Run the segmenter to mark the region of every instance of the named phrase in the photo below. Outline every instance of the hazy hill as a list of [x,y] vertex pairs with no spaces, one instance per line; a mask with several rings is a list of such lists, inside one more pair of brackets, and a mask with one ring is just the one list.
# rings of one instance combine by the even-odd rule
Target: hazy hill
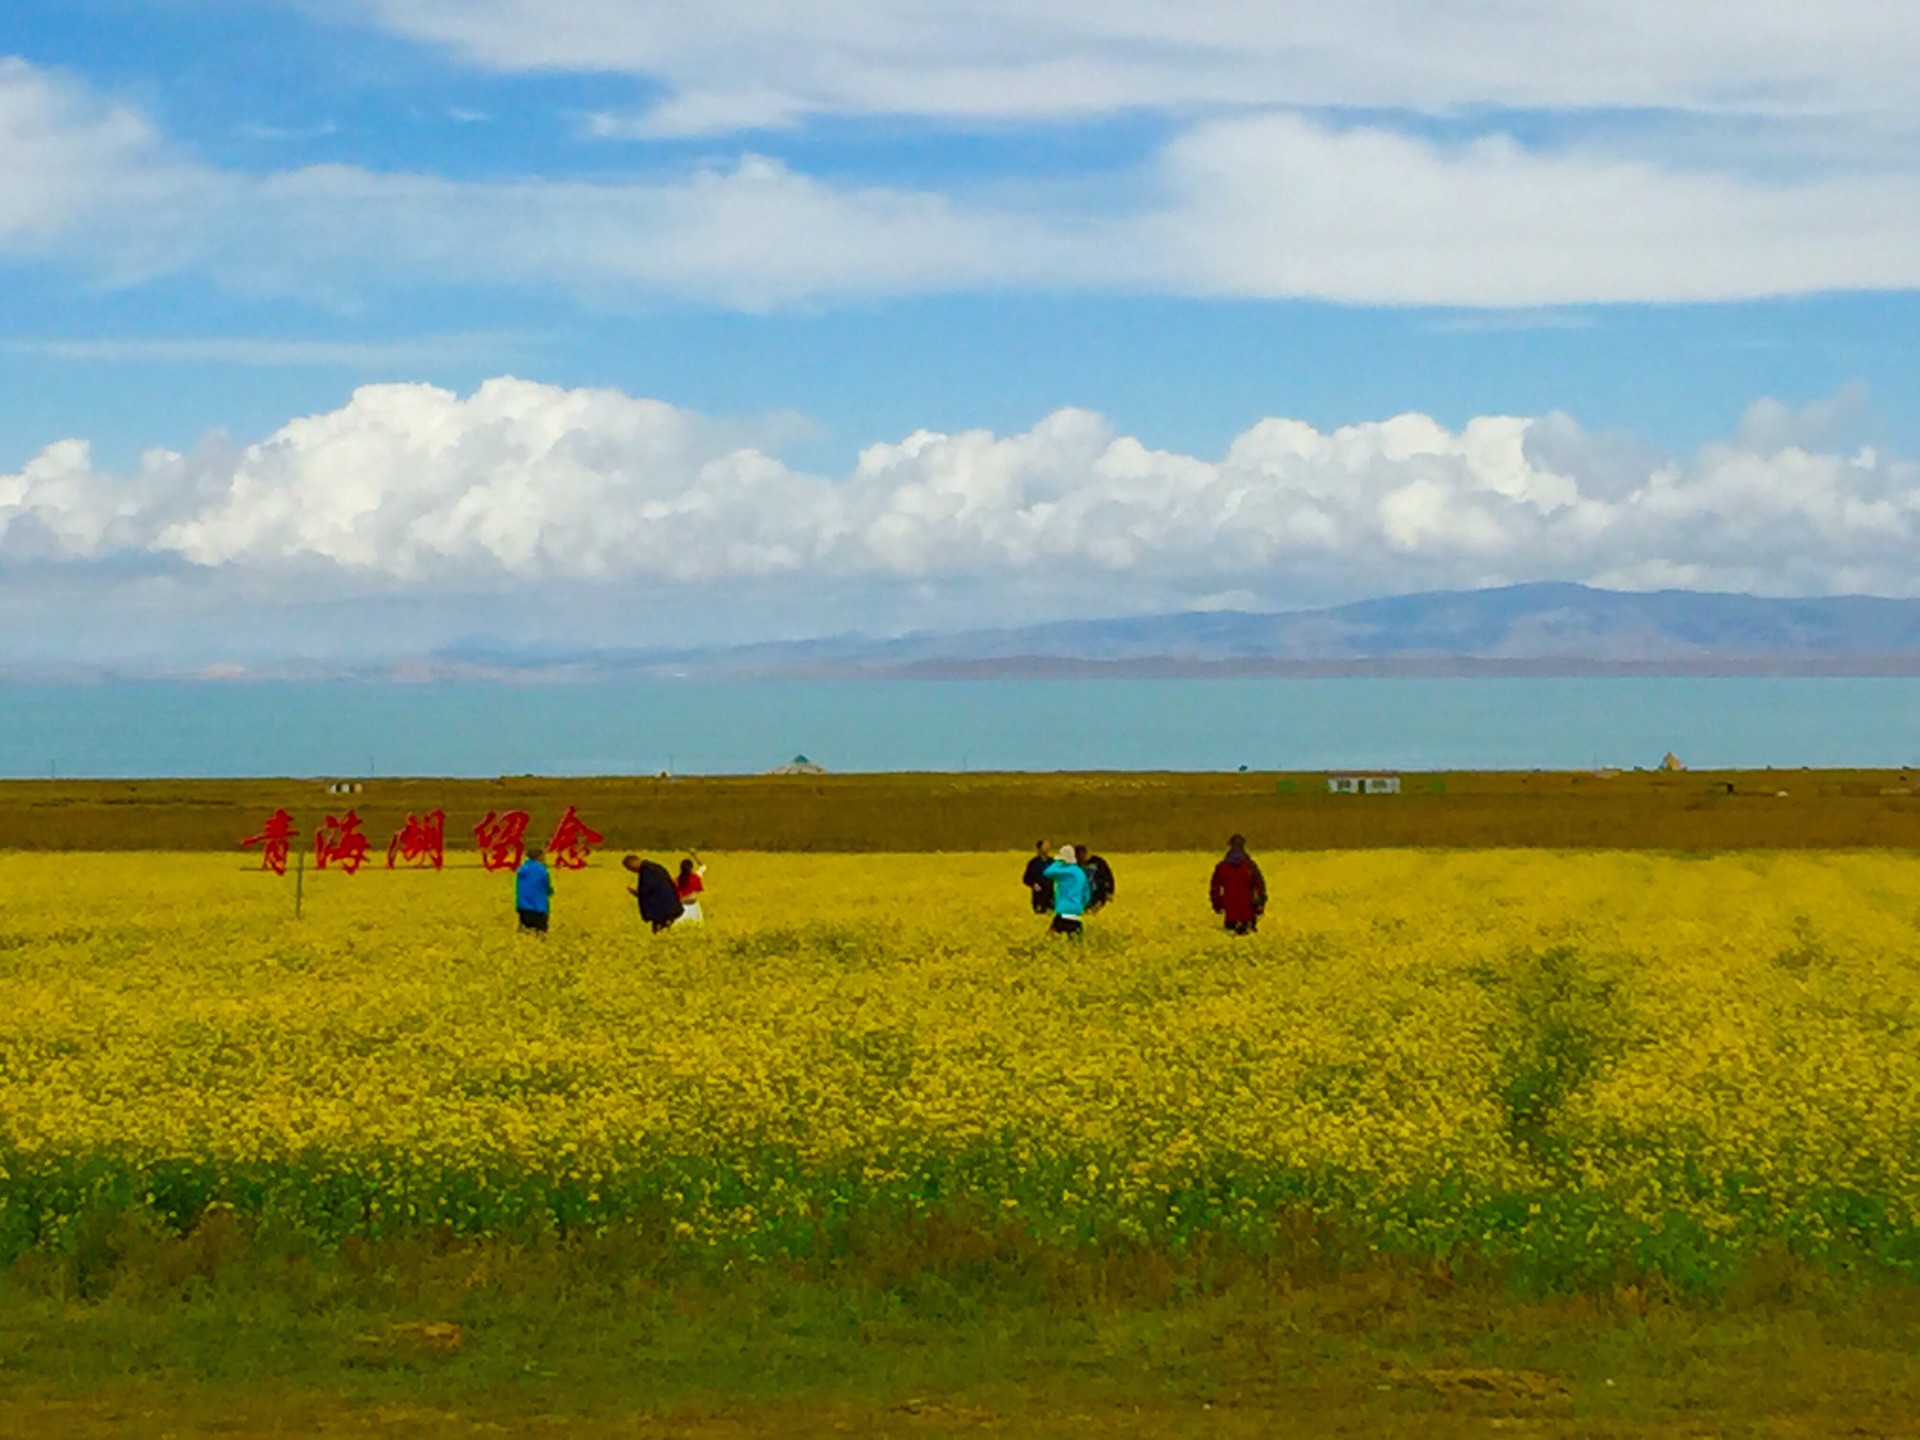
[[1690,591],[1614,592],[1573,584],[1551,583],[1392,597],[1322,609],[1275,613],[1210,612],[1051,623],[1019,628],[907,635],[883,640],[860,635],[677,652],[507,651],[477,645],[440,652],[422,666],[424,673],[492,673],[563,668],[716,675],[965,675],[1115,673],[1575,673],[1623,670],[1683,673],[1920,673],[1920,601],[1859,597],[1784,599]]
[[1920,601],[1851,597],[1788,600],[1686,591],[1612,592],[1571,584],[1534,584],[1466,592],[1439,592],[1366,601],[1327,609],[1277,613],[1214,612],[1056,623],[1014,629],[913,635],[881,641],[855,636],[747,647],[687,660],[752,671],[835,670],[982,673],[1110,668],[1357,669],[1776,669],[1906,671],[1920,669]]

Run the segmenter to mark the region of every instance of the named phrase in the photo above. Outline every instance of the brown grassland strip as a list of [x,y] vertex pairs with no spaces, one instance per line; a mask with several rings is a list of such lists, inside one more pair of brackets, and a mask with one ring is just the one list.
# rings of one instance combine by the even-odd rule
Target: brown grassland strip
[[0,849],[217,851],[232,849],[278,806],[291,810],[305,835],[327,814],[356,810],[377,847],[413,812],[446,811],[451,859],[472,854],[471,827],[489,811],[528,810],[542,834],[570,803],[616,848],[840,852],[1025,851],[1038,839],[1079,839],[1111,852],[1216,849],[1236,830],[1265,850],[1548,847],[1670,850],[1904,848],[1920,844],[1920,771],[1771,770],[1740,772],[1550,772],[1405,775],[1402,795],[1331,796],[1322,773],[798,776],[666,779],[643,777],[368,780],[359,794],[333,795],[315,779],[204,781],[0,781]]

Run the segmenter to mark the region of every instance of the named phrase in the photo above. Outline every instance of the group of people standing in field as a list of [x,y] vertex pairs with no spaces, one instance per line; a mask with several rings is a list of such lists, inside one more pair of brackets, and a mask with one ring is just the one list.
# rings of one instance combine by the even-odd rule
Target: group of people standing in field
[[[622,866],[636,877],[627,892],[636,898],[640,915],[657,933],[676,926],[701,923],[704,919],[700,898],[704,891],[705,868],[695,856],[681,860],[677,877],[658,862],[630,854],[624,857]],[[515,905],[521,930],[543,935],[548,934],[554,885],[540,846],[530,847],[515,874]]]
[[[1118,891],[1110,862],[1084,846],[1068,843],[1053,849],[1040,840],[1024,869],[1021,882],[1029,888],[1034,914],[1050,916],[1049,932],[1074,939],[1083,935],[1085,919],[1111,902]],[[681,925],[701,923],[705,868],[695,856],[681,860],[677,876],[660,863],[629,853],[621,863],[635,878],[627,892],[636,899],[640,916],[657,933]],[[1226,856],[1214,867],[1210,888],[1210,903],[1231,933],[1242,937],[1254,933],[1268,900],[1264,875],[1248,853],[1243,835],[1231,836]],[[554,887],[541,847],[530,847],[515,874],[515,906],[522,931],[548,934]]]
[[1064,843],[1053,853],[1045,841],[1039,842],[1023,873],[1023,881],[1030,889],[1034,914],[1051,915],[1050,933],[1074,937],[1082,934],[1084,917],[1111,902],[1116,892],[1114,873],[1107,861],[1084,847]]
[[[1029,888],[1034,914],[1051,916],[1050,933],[1075,938],[1083,934],[1085,917],[1107,905],[1116,895],[1115,876],[1108,861],[1081,845],[1063,844],[1055,852],[1042,840],[1024,869],[1021,882]],[[1221,916],[1227,930],[1238,937],[1254,933],[1268,900],[1264,875],[1248,853],[1244,837],[1237,834],[1230,839],[1227,853],[1214,869],[1210,886],[1211,909]]]

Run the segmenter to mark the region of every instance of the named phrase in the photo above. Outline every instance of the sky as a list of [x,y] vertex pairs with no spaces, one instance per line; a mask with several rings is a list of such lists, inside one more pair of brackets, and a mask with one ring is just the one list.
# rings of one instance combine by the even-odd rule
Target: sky
[[1333,7],[1208,0],[13,0],[0,10],[0,665],[178,667],[411,655],[450,645],[633,647],[1211,608],[1298,608],[1390,593],[1546,579],[1792,594],[1920,592],[1920,106],[1920,16],[1908,1],[1355,0]]

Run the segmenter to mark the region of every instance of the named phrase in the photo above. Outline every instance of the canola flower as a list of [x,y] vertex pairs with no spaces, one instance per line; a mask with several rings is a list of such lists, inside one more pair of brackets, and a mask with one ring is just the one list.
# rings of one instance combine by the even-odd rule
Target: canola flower
[[181,1225],[217,1202],[323,1238],[433,1224],[479,1232],[640,1223],[693,1252],[768,1257],[828,1254],[853,1227],[942,1209],[1060,1244],[1265,1245],[1306,1216],[1374,1247],[1436,1257],[1486,1256],[1551,1284],[1631,1272],[1710,1282],[1759,1248],[1785,1242],[1814,1258],[1912,1271],[1920,1259],[1920,866],[1905,856],[1365,852],[1268,858],[1272,904],[1258,937],[1238,941],[1218,931],[1203,898],[1210,856],[1119,857],[1124,895],[1075,947],[1043,937],[1007,856],[711,856],[709,924],[655,938],[644,932],[614,866],[561,877],[550,944],[516,935],[506,879],[475,870],[309,875],[306,918],[293,920],[290,886],[226,856],[0,856],[0,1255],[52,1240],[102,1207],[144,1206]]

